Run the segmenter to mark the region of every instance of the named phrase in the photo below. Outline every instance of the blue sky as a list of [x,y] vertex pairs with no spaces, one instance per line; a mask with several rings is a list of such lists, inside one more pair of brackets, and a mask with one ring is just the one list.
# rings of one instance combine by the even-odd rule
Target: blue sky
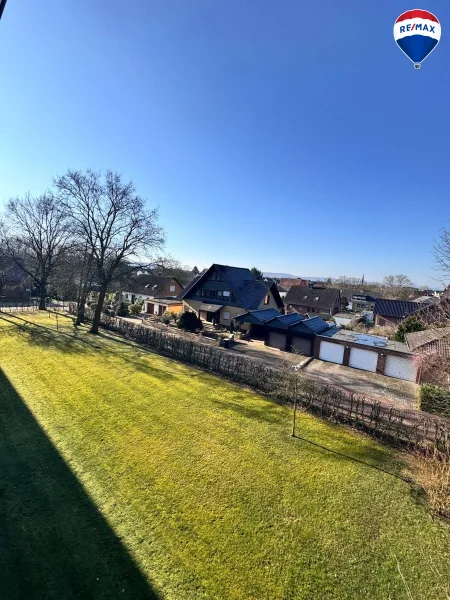
[[46,189],[54,176],[70,167],[112,168],[132,179],[151,207],[159,204],[161,221],[167,232],[167,251],[184,263],[204,267],[214,262],[315,276],[364,275],[372,281],[391,273],[406,273],[418,284],[433,284],[432,244],[442,226],[450,226],[450,92],[449,67],[450,3],[436,0],[420,7],[437,14],[443,29],[442,41],[418,72],[396,46],[391,31],[398,15],[416,5],[390,0],[372,2],[324,0],[320,2],[239,0],[95,0],[9,0],[0,25],[0,198]]

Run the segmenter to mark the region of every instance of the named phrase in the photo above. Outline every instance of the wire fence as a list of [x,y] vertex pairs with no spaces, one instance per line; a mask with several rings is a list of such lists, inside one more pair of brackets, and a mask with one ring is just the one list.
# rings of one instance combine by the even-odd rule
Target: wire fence
[[39,310],[38,309],[39,304],[37,300],[21,301],[7,300],[9,301],[0,300],[0,311],[5,312],[13,313],[33,311]]

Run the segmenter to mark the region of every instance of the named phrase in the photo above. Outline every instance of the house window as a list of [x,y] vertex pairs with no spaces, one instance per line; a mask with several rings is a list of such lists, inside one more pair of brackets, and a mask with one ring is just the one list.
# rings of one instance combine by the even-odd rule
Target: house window
[[169,289],[170,291],[171,292],[175,292],[175,285],[170,285]]
[[223,296],[225,299],[229,299],[231,295],[230,291],[223,291]]
[[270,301],[270,296],[268,295],[266,295],[264,299],[264,305],[268,305]]
[[222,319],[225,320],[229,320],[230,318],[230,312],[226,311],[225,310],[222,314]]
[[223,292],[220,290],[218,290],[217,293],[217,297],[218,299],[222,299],[223,296]]
[[385,319],[381,318],[379,318],[379,322],[378,320],[380,326],[385,326],[386,323]]

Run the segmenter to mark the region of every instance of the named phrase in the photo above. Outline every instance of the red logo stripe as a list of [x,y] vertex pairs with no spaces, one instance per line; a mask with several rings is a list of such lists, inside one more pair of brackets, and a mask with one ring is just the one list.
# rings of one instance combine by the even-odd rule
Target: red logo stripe
[[396,23],[409,19],[418,18],[426,19],[434,22],[439,23],[439,21],[436,16],[429,12],[424,10],[418,9],[414,9],[416,10],[411,10],[406,12],[399,16],[399,17],[396,21]]

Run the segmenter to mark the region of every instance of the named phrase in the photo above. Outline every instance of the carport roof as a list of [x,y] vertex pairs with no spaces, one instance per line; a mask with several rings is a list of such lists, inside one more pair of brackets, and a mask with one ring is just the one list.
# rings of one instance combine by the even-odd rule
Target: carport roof
[[312,334],[319,334],[324,331],[330,329],[326,322],[318,316],[310,318],[295,324],[289,328],[292,332]]
[[273,308],[263,309],[252,311],[247,312],[237,316],[234,320],[238,322],[245,322],[255,324],[263,324],[272,319],[281,316],[281,313],[277,310]]
[[269,327],[274,328],[280,328],[287,329],[296,324],[300,322],[305,320],[305,317],[297,313],[291,313],[284,315],[278,315],[270,320],[265,324]]

